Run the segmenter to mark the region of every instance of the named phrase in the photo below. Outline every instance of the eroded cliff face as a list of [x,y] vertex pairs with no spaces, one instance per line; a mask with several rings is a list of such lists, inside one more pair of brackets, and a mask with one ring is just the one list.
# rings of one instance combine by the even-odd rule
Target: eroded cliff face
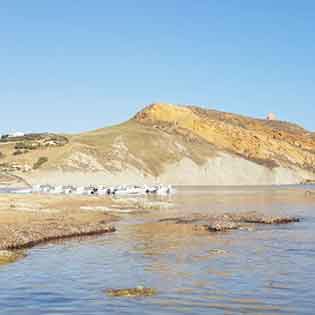
[[195,137],[200,138],[213,145],[217,148],[240,156],[246,159],[269,168],[281,167],[293,169],[302,169],[313,173],[315,170],[315,142],[313,134],[294,124],[278,121],[259,120],[233,114],[204,109],[191,106],[179,106],[167,104],[153,104],[142,111],[135,116],[135,120],[146,125],[151,125],[156,128],[160,128],[166,132],[183,134],[191,138]]

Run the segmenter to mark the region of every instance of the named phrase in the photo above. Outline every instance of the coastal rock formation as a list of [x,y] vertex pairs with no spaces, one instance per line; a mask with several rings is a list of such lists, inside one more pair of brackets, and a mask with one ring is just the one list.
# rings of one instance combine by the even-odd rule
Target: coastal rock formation
[[103,234],[111,232],[115,232],[115,227],[99,222],[101,223],[95,224],[91,224],[84,226],[73,224],[64,225],[60,223],[59,226],[57,226],[48,230],[43,229],[38,226],[34,226],[29,228],[25,227],[25,229],[21,230],[12,229],[8,228],[7,232],[11,233],[11,235],[8,239],[0,240],[0,249],[11,250],[30,248],[39,244],[53,241],[71,238],[75,237],[90,236]]
[[300,220],[299,218],[286,216],[270,216],[258,213],[254,211],[249,211],[251,212],[232,213],[226,214],[222,218],[228,221],[230,221],[228,220],[238,223],[243,223],[262,224],[286,224],[290,223],[299,222]]
[[291,167],[296,166],[314,171],[315,161],[315,142],[312,133],[308,132],[297,125],[272,119],[268,120],[255,119],[233,114],[204,109],[192,106],[183,107],[165,104],[154,104],[138,114],[135,119],[141,123],[161,126],[164,124],[169,125],[163,130],[182,134],[194,141],[203,140],[213,145],[217,148],[236,154],[244,158],[272,169],[281,166]]
[[106,204],[103,198],[96,198],[92,201],[85,198],[65,198],[56,196],[16,195],[6,195],[2,194],[0,197],[0,251],[10,251],[20,249],[29,248],[42,243],[76,237],[88,236],[114,232],[115,228],[111,223],[117,219],[114,215],[93,211],[83,211],[79,208],[88,204],[97,206]]
[[193,225],[194,230],[206,230],[212,232],[225,232],[230,230],[234,230],[243,228],[247,228],[251,225],[256,224],[266,224],[268,225],[275,224],[273,225],[294,223],[300,221],[300,219],[295,217],[283,216],[270,216],[263,214],[261,214],[255,211],[249,211],[251,212],[230,213],[226,213],[222,215],[196,215],[191,217],[175,218],[167,218],[159,220],[160,223],[165,223],[179,225]]
[[[52,147],[43,145],[37,150],[29,150],[23,154],[13,155],[21,140],[15,143],[12,139],[1,144],[2,155],[0,169],[2,164],[4,170],[23,177],[32,184],[69,184],[84,185],[87,181],[92,184],[140,184],[156,182],[184,185],[252,185],[293,184],[304,182],[313,182],[315,178],[315,135],[295,124],[272,119],[256,119],[234,114],[192,106],[182,106],[158,103],[148,106],[127,122],[111,127],[98,129],[94,131],[68,136],[62,145]],[[41,156],[47,161],[37,169],[32,168]],[[18,168],[13,165],[24,166]]]

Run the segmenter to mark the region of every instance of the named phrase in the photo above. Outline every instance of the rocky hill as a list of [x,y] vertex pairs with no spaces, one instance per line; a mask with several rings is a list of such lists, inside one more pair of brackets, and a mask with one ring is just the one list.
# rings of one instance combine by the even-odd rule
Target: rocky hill
[[[256,119],[192,106],[179,106],[167,104],[154,104],[147,107],[130,120],[120,125],[75,135],[41,137],[38,145],[34,145],[34,139],[21,139],[0,143],[0,171],[10,172],[22,177],[33,183],[65,183],[82,184],[93,183],[112,184],[125,183],[164,182],[176,184],[215,185],[258,185],[298,183],[315,178],[315,139],[314,134],[294,124],[280,121]],[[20,154],[15,154],[18,148]],[[32,141],[32,146],[27,142]]]

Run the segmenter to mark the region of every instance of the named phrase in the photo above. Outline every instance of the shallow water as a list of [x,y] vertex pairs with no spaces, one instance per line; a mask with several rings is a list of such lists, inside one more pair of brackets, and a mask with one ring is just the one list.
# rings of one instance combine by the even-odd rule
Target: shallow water
[[[0,268],[0,314],[10,315],[19,314],[27,315],[48,314],[230,314],[314,314],[315,300],[315,291],[312,286],[315,280],[315,196],[306,197],[302,187],[208,188],[196,188],[188,187],[178,192],[171,200],[176,205],[174,209],[152,211],[146,214],[125,214],[121,222],[117,224],[118,232],[96,238],[78,239],[56,244],[47,244],[30,250],[28,258]],[[280,226],[258,226],[252,231],[245,230],[214,234],[206,233],[197,233],[193,234],[169,229],[152,223],[158,219],[197,212],[212,213],[239,210],[255,210],[270,213],[288,214],[300,216],[303,220],[299,223]],[[156,288],[158,292],[156,296],[145,298],[116,298],[107,296],[103,291],[109,288],[120,288],[133,287],[140,285]]]

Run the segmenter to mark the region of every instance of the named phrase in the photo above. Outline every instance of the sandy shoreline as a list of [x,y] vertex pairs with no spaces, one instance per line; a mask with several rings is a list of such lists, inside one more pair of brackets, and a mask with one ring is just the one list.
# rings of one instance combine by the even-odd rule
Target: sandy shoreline
[[110,199],[104,198],[52,196],[34,195],[9,195],[0,195],[0,250],[13,250],[31,247],[44,242],[73,237],[101,234],[109,232],[114,232],[115,228],[112,224],[117,218],[117,217],[103,211],[91,211],[81,210],[88,206],[96,207],[107,206],[111,203]]
[[172,205],[168,202],[150,201],[145,198],[134,198],[114,199],[110,197],[57,195],[31,194],[20,195],[18,194],[0,194],[0,264],[14,261],[20,258],[19,250],[27,249],[42,243],[76,237],[81,237],[116,232],[114,223],[121,219],[120,215],[128,213],[158,209],[167,209]]
[[[274,212],[262,214],[252,212],[244,213],[237,211],[238,217],[231,214],[210,212],[206,213],[197,209],[195,214],[186,216],[180,211],[172,201],[151,200],[147,198],[118,198],[90,196],[53,195],[35,194],[22,195],[14,194],[0,194],[0,264],[14,261],[20,258],[19,250],[27,249],[42,243],[74,237],[82,237],[92,235],[98,235],[115,231],[114,223],[121,219],[121,215],[128,213],[139,213],[155,210],[164,210],[162,217],[159,217],[160,212],[152,216],[152,222],[144,224],[151,229],[155,227],[169,231],[187,231],[184,233],[193,233],[200,231],[212,232],[243,228],[253,224],[274,224],[296,222],[295,218],[289,218],[285,216],[279,217],[279,212]],[[306,190],[298,190],[293,188],[289,191],[284,190],[277,198],[289,200],[296,205],[296,201],[309,203],[315,196],[315,192]],[[246,197],[256,206],[256,200],[260,195],[255,194]],[[231,205],[231,212],[237,206],[234,201]],[[228,199],[234,200],[233,195],[226,195]],[[171,214],[179,217],[171,218],[167,216]],[[167,210],[176,207],[174,211],[168,212]]]

